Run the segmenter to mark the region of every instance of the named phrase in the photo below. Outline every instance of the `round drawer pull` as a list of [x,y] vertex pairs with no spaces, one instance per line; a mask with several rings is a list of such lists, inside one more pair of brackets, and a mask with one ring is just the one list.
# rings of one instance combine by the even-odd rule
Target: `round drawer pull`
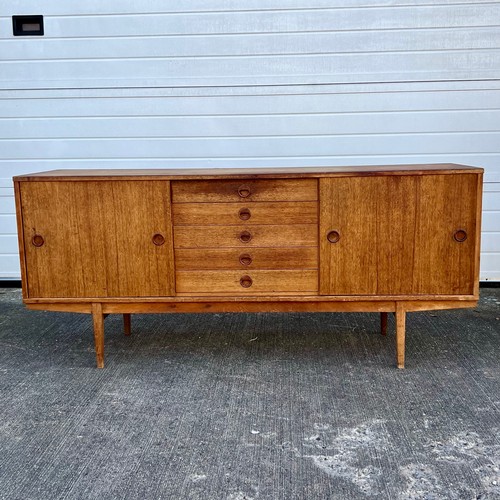
[[327,238],[330,243],[337,243],[340,239],[340,234],[337,230],[333,230],[329,232],[328,231]]
[[241,254],[239,258],[239,262],[243,265],[247,266],[251,264],[253,259],[252,258],[249,254]]
[[242,231],[240,234],[239,239],[244,243],[249,243],[252,238],[252,236],[250,232],[248,231]]
[[251,215],[251,213],[249,209],[247,208],[243,208],[239,210],[238,215],[241,220],[246,220],[250,219]]
[[152,238],[152,242],[157,246],[161,246],[165,243],[165,239],[163,235],[159,233],[156,233]]
[[246,275],[240,278],[240,285],[244,288],[248,288],[252,286],[253,282],[250,276]]
[[463,229],[459,229],[455,231],[453,237],[455,241],[460,242],[460,243],[465,241],[467,238],[467,232]]
[[238,188],[238,195],[242,198],[246,198],[250,196],[251,195],[251,191],[249,187],[245,185],[243,185]]
[[35,234],[32,239],[32,244],[36,247],[40,247],[44,245],[44,238],[39,234]]

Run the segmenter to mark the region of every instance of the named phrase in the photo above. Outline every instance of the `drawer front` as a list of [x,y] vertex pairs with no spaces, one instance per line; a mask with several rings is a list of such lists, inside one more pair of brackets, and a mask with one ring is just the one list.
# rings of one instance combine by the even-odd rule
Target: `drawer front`
[[238,203],[181,203],[173,204],[173,225],[228,225],[245,224],[249,225],[260,224],[295,224],[318,223],[318,208],[316,202],[261,202],[244,204]]
[[219,293],[234,293],[240,295],[250,295],[270,293],[285,293],[289,292],[302,293],[317,293],[318,287],[318,270],[304,270],[300,271],[286,270],[274,271],[270,270],[240,271],[212,271],[177,271],[176,276],[176,293],[210,294]]
[[285,226],[279,225],[203,226],[174,226],[174,248],[209,248],[232,247],[244,248],[259,247],[286,247],[313,246],[317,245],[318,233],[318,228],[316,224],[298,224]]
[[207,181],[172,181],[172,203],[186,203],[195,202],[199,203],[220,202],[231,202],[248,203],[254,201],[316,201],[318,198],[317,179],[280,179],[258,180],[243,179],[241,180]]
[[266,269],[318,269],[318,247],[307,247],[285,248],[273,247],[275,248],[263,248],[241,249],[236,248],[214,249],[175,249],[176,270],[231,270]]

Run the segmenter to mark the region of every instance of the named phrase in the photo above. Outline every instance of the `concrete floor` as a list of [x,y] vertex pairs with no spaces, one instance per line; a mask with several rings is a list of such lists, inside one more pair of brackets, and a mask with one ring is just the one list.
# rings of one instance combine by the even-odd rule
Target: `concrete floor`
[[122,335],[119,315],[106,319],[106,369],[94,369],[91,317],[84,315],[27,311],[21,304],[20,291],[0,288],[0,499],[230,499],[351,499],[370,497],[396,499],[500,499],[500,362],[500,289],[482,289],[478,309],[409,314],[407,324],[407,369],[399,372],[394,366],[394,325],[391,317],[387,339],[378,334],[379,320],[376,314],[134,315],[132,337]]

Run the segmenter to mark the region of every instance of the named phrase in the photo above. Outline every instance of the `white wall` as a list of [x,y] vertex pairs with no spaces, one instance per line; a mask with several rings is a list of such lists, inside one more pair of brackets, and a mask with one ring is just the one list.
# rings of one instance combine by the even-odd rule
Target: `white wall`
[[[67,2],[23,0],[0,5],[0,278],[19,279],[11,175],[57,168],[226,167],[342,165],[453,162],[485,167],[485,181],[481,280],[500,280],[500,3],[476,1],[338,1],[193,0],[174,3],[158,1]],[[44,14],[45,37],[12,37],[12,14]]]

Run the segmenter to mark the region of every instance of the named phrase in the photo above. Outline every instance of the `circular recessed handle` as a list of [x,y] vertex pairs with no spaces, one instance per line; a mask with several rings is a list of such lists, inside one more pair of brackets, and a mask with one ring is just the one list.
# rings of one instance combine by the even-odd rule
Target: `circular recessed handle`
[[332,230],[328,232],[327,237],[327,238],[330,243],[337,243],[340,239],[340,235],[339,231],[336,230]]
[[453,235],[454,240],[460,243],[465,241],[467,238],[467,232],[463,229],[459,229],[455,231]]
[[238,195],[242,198],[247,198],[251,195],[251,191],[249,187],[245,185],[243,185],[238,188]]
[[252,286],[253,282],[250,276],[246,275],[240,278],[240,285],[244,288],[248,288]]
[[249,266],[252,262],[253,259],[252,258],[249,254],[242,254],[241,256],[240,254],[239,261],[240,263],[245,266]]
[[243,208],[239,210],[238,215],[241,220],[249,220],[251,216],[251,214],[250,209],[246,208]]
[[156,233],[152,238],[152,242],[157,246],[161,246],[165,243],[165,239],[163,235],[159,233]]
[[244,243],[249,243],[252,238],[252,236],[250,232],[248,231],[242,231],[240,234],[239,239]]
[[44,238],[39,234],[35,234],[32,239],[32,244],[36,247],[40,247],[44,245]]

